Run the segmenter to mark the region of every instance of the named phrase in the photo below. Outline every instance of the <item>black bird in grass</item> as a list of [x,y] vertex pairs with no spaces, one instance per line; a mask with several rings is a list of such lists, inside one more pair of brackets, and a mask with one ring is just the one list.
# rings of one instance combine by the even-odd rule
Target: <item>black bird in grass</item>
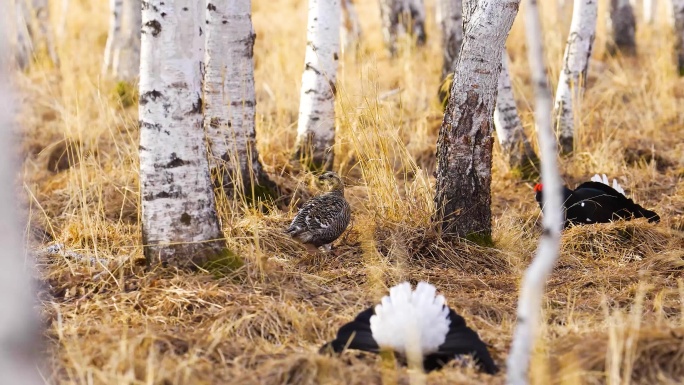
[[342,326],[337,333],[336,339],[326,344],[320,349],[320,353],[339,353],[346,349],[352,349],[378,353],[383,349],[390,350],[404,359],[411,354],[419,353],[423,363],[423,368],[428,372],[439,369],[451,361],[465,355],[471,355],[480,369],[489,374],[495,374],[499,370],[490,355],[486,345],[474,330],[466,326],[465,320],[452,309],[445,305],[444,296],[435,296],[436,290],[434,286],[424,282],[419,282],[414,292],[407,281],[390,289],[390,295],[383,298],[381,304],[368,308],[357,315],[353,321]]
[[308,250],[315,253],[321,245],[329,252],[333,241],[340,237],[349,224],[351,216],[351,208],[344,196],[344,185],[340,177],[335,172],[329,171],[319,176],[319,180],[330,185],[330,191],[317,196],[305,202],[285,232],[305,245]]
[[[605,174],[601,177],[597,173],[590,181],[580,184],[574,191],[563,185],[563,197],[565,212],[565,228],[572,224],[577,225],[583,224],[606,223],[620,219],[629,220],[633,218],[646,218],[650,222],[659,222],[660,217],[654,212],[644,208],[625,196],[625,192],[614,178],[612,188]],[[544,188],[540,183],[535,186],[535,198],[543,211],[542,193]]]

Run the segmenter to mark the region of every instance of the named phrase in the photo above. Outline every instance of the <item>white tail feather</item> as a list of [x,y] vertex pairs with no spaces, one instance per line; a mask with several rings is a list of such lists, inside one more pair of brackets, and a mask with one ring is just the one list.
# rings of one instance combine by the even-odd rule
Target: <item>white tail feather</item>
[[602,176],[599,176],[599,174],[595,174],[591,179],[591,181],[602,183],[607,185],[610,186],[617,191],[622,194],[625,195],[625,191],[624,190],[619,184],[617,180],[618,179],[613,179],[612,187],[606,174],[602,174]]
[[400,353],[407,354],[416,343],[420,346],[421,354],[428,354],[437,350],[440,345],[445,341],[449,328],[450,321],[448,317],[449,309],[445,306],[445,298],[441,295],[436,296],[436,288],[432,285],[425,282],[419,282],[415,290],[411,291],[411,286],[408,282],[404,282],[391,288],[389,296],[383,297],[381,303],[375,307],[375,313],[370,320],[370,326],[373,337],[378,345],[382,348],[390,348]]

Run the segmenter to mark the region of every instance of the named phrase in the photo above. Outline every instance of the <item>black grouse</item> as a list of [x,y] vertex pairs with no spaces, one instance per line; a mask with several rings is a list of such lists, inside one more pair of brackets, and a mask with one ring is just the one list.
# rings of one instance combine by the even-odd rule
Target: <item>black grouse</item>
[[[563,185],[563,194],[566,228],[572,224],[577,225],[584,224],[605,223],[620,219],[629,220],[633,218],[646,218],[650,222],[659,222],[660,218],[655,212],[648,210],[637,204],[633,200],[626,197],[624,191],[614,178],[612,188],[605,174],[601,177],[597,173],[590,181],[580,184],[574,191]],[[542,193],[543,187],[539,182],[534,188],[536,199],[543,211]]]
[[474,330],[466,326],[465,320],[452,309],[445,305],[444,296],[435,296],[436,290],[434,286],[424,282],[419,282],[415,290],[411,291],[411,286],[407,281],[390,289],[390,295],[383,298],[381,304],[368,308],[357,315],[353,321],[342,326],[337,333],[336,339],[326,344],[320,349],[321,353],[339,353],[347,349],[353,349],[376,353],[383,349],[391,350],[405,361],[412,346],[418,347],[418,353],[422,356],[424,370],[429,372],[441,368],[449,362],[464,355],[471,355],[479,369],[490,374],[495,374],[499,370],[489,353],[487,346]]

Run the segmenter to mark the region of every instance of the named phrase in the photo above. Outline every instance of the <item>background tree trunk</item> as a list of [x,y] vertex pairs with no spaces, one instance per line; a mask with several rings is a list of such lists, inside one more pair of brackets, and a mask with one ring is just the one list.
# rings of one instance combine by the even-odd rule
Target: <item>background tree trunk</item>
[[114,68],[114,76],[121,80],[129,81],[133,81],[139,76],[140,60],[140,33],[142,21],[141,0],[125,0],[123,9],[122,22],[124,33],[119,33],[119,37],[121,44],[119,48],[119,57]]
[[18,160],[15,156],[18,143],[14,143],[12,107],[10,77],[8,71],[10,55],[6,55],[10,48],[7,39],[9,31],[5,22],[0,24],[0,69],[0,145],[0,212],[0,236],[2,268],[0,272],[0,371],[4,384],[17,384],[36,385],[45,383],[39,376],[39,351],[42,350],[40,335],[40,321],[34,310],[36,298],[26,270],[33,268],[34,263],[31,256],[26,256],[22,246],[22,223],[18,220],[17,203],[19,199],[15,195],[15,184]]
[[491,199],[492,119],[497,93],[504,45],[518,9],[519,0],[497,0],[488,2],[480,2],[465,27],[465,37],[455,73],[448,104],[437,142],[437,178],[435,202],[436,210],[436,219],[444,233],[465,237],[483,237],[491,239]]
[[643,12],[644,22],[647,24],[652,25],[654,20],[654,16],[656,13],[656,1],[654,0],[643,0]]
[[50,17],[48,0],[33,0],[32,2],[33,14],[35,15],[37,24],[44,44],[49,56],[51,59],[54,65],[59,66],[59,59],[54,42],[54,38],[52,28],[50,22]]
[[275,187],[266,174],[260,161],[256,146],[255,115],[256,101],[254,79],[253,47],[256,37],[251,22],[251,0],[212,0],[207,7],[206,16],[205,89],[205,127],[212,155],[211,166],[219,170],[218,176],[231,194],[237,190],[248,196],[254,193],[258,196],[271,195]]
[[677,59],[677,66],[680,76],[684,76],[684,0],[672,0],[674,21],[674,31],[676,36],[675,41],[675,51]]
[[497,99],[493,117],[497,136],[503,152],[511,169],[520,173],[523,179],[530,179],[538,177],[539,160],[532,147],[524,131],[518,112],[511,83],[508,65],[509,57],[504,47],[502,55],[502,67],[499,78]]
[[226,254],[225,243],[219,225],[206,155],[205,139],[202,122],[201,70],[203,39],[197,22],[204,11],[194,0],[153,0],[143,9],[142,54],[140,77],[140,150],[143,241],[147,260],[155,264],[159,262],[181,267],[203,264],[213,256]]
[[592,51],[592,47],[595,36],[598,4],[596,0],[575,0],[571,25],[564,56],[563,64],[557,88],[554,110],[554,114],[561,152],[567,154],[573,152],[574,136],[574,104],[579,105],[584,91],[589,61]]
[[342,23],[340,37],[341,35],[341,47],[343,51],[357,47],[362,37],[362,29],[359,18],[352,0],[341,0],[342,10]]
[[307,38],[305,65],[301,86],[297,141],[295,145],[295,156],[310,169],[324,170],[331,170],[334,159],[333,147],[335,140],[335,109],[336,75],[339,57],[340,0],[309,0]]
[[511,348],[507,361],[507,385],[527,385],[530,356],[536,337],[545,284],[558,257],[561,230],[563,225],[562,200],[561,196],[562,186],[556,160],[557,148],[552,127],[552,118],[550,113],[552,108],[552,99],[547,80],[544,60],[542,31],[537,4],[537,0],[529,0],[526,6],[525,20],[529,62],[535,94],[535,122],[537,126],[542,160],[542,172],[544,213],[542,223],[543,230],[536,256],[523,277],[517,312],[517,323]]
[[15,22],[15,33],[16,38],[15,45],[15,62],[18,67],[23,70],[28,68],[30,62],[34,51],[31,36],[31,21],[32,19],[25,0],[14,0]]
[[419,47],[424,44],[426,40],[425,27],[425,9],[423,0],[379,0],[382,21],[383,35],[387,46],[391,55],[395,55],[397,51],[397,45],[399,37],[407,33],[416,38],[416,43]]
[[441,8],[441,23],[443,46],[443,56],[442,81],[446,76],[454,71],[457,59],[463,40],[463,23],[462,12],[463,6],[461,0],[439,0],[435,7]]
[[636,55],[636,49],[635,35],[636,25],[634,13],[629,0],[610,0],[610,6],[608,10],[609,13],[606,19],[608,24],[607,28],[609,35],[607,46],[607,50],[610,54],[614,54],[618,52],[628,55]]
[[109,73],[110,69],[116,68],[113,62],[116,55],[118,55],[117,51],[121,45],[121,29],[123,9],[123,0],[110,0],[110,10],[109,27],[107,39],[105,47],[104,57],[102,69],[102,73],[105,74]]

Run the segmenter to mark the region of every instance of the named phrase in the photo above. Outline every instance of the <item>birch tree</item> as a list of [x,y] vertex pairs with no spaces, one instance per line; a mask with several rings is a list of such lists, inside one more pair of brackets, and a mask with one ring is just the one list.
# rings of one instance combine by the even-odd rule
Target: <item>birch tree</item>
[[113,61],[117,51],[121,45],[121,28],[122,20],[123,0],[110,0],[109,4],[110,8],[108,33],[105,48],[102,70],[102,74],[107,74],[111,68],[115,68]]
[[30,35],[30,24],[31,20],[27,5],[24,0],[14,0],[13,4],[14,8],[14,14],[15,38],[16,36],[14,51],[15,63],[22,70],[27,68],[30,62],[33,52],[33,46]]
[[480,2],[475,6],[470,20],[465,26],[464,40],[457,65],[446,111],[439,133],[437,145],[437,177],[435,203],[437,210],[434,219],[440,226],[444,234],[490,239],[491,233],[491,181],[493,113],[496,100],[504,45],[519,6],[519,0],[496,0],[487,2]]
[[342,22],[340,35],[341,37],[341,46],[343,51],[359,45],[362,35],[362,29],[360,21],[353,2],[350,0],[341,0],[342,10]]
[[305,57],[305,67],[302,78],[297,137],[294,156],[300,160],[308,169],[319,169],[330,170],[333,164],[334,154],[332,149],[335,139],[335,112],[336,74],[338,65],[339,53],[340,0],[309,0],[307,36],[307,43]]
[[[35,15],[36,21],[41,39],[42,39],[41,44],[44,44],[50,58],[55,65],[59,67],[59,59],[54,42],[54,38],[52,28],[50,23],[49,8],[48,0],[32,0],[32,5],[33,15]],[[34,47],[35,45],[35,38],[34,40]]]
[[[12,384],[38,385],[44,383],[38,372],[38,359],[41,346],[38,315],[34,312],[34,293],[29,281],[26,267],[34,265],[32,260],[25,260],[21,239],[21,225],[19,221],[16,203],[18,199],[15,195],[15,179],[17,171],[17,159],[13,155],[18,143],[14,143],[12,131],[11,100],[10,78],[8,73],[9,55],[2,54],[0,58],[0,106],[0,146],[0,203],[2,214],[0,218],[0,234],[2,269],[0,269],[0,371],[3,377],[3,383]],[[6,23],[0,23],[0,52],[9,52]]]
[[545,283],[552,270],[559,253],[560,234],[563,225],[562,202],[561,194],[562,186],[556,160],[557,148],[553,131],[551,114],[552,104],[550,89],[547,83],[544,59],[542,31],[537,4],[537,0],[529,0],[526,6],[525,20],[528,56],[535,96],[535,116],[542,160],[541,168],[544,187],[543,201],[545,210],[542,222],[543,229],[539,245],[534,260],[525,272],[522,282],[517,312],[517,323],[510,352],[507,361],[507,385],[523,385],[528,383],[528,372],[531,353],[536,337]]
[[206,154],[205,138],[202,123],[202,97],[200,64],[203,59],[203,41],[198,21],[204,12],[195,0],[148,0],[142,12],[143,24],[141,44],[140,93],[139,109],[140,123],[140,182],[141,188],[143,240],[146,259],[152,264],[160,263],[181,267],[203,264],[213,257],[227,254],[218,221]]
[[494,124],[498,140],[501,146],[503,155],[507,158],[507,161],[512,170],[520,172],[521,176],[526,179],[537,176],[539,160],[532,147],[524,131],[515,101],[510,76],[508,65],[509,59],[505,47],[502,54],[502,67],[499,78],[496,105],[493,116]]
[[386,45],[392,55],[396,55],[398,39],[402,36],[406,34],[416,38],[416,42],[419,46],[424,44],[426,40],[425,25],[425,8],[423,0],[379,0],[382,23],[383,34]]
[[441,9],[440,13],[441,19],[440,23],[442,31],[443,53],[442,79],[446,79],[447,75],[454,71],[456,62],[463,40],[463,23],[462,12],[463,6],[461,0],[439,0],[436,7]]
[[253,30],[251,18],[251,0],[212,0],[206,7],[205,93],[205,128],[212,155],[211,166],[218,168],[224,186],[232,192],[237,188],[247,196],[253,191],[259,196],[270,195],[275,187],[263,169],[256,146],[255,116],[256,98],[255,94],[253,48],[256,36]]
[[563,64],[556,92],[554,114],[561,152],[566,154],[573,151],[574,137],[574,107],[580,104],[585,86],[589,61],[592,51],[592,47],[595,36],[598,4],[596,0],[575,0],[570,31],[565,50]]
[[113,64],[113,73],[116,78],[128,81],[133,81],[138,77],[140,64],[140,42],[142,22],[141,0],[125,0],[123,4],[123,11],[122,24],[125,32],[118,35],[121,43],[116,53],[116,59]]
[[677,66],[680,76],[684,76],[684,0],[672,0],[674,23],[674,31],[676,36],[675,41],[675,51],[677,59]]
[[656,1],[654,0],[643,0],[643,12],[644,22],[649,25],[653,24],[654,18],[654,16],[656,12]]
[[610,0],[610,5],[608,10],[608,14],[606,18],[609,37],[607,45],[607,49],[610,54],[614,54],[618,52],[628,55],[632,55],[636,54],[636,44],[635,40],[636,22],[632,6],[629,0]]

